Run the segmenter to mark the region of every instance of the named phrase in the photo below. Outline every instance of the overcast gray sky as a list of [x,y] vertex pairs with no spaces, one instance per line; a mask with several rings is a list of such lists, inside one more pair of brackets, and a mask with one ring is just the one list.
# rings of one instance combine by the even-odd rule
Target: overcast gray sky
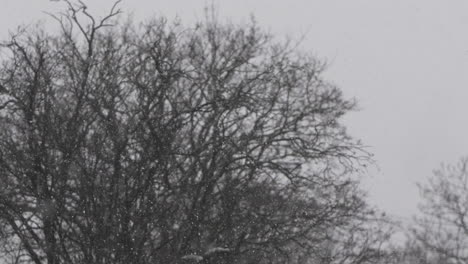
[[[249,19],[249,14],[254,14],[260,25],[277,35],[300,36],[307,32],[302,48],[330,62],[327,78],[340,86],[348,97],[357,97],[361,110],[348,115],[345,121],[351,134],[363,140],[375,155],[379,168],[370,170],[364,182],[372,202],[393,215],[408,217],[415,212],[419,194],[414,182],[424,181],[441,162],[454,162],[460,157],[468,154],[468,33],[468,0],[460,0],[280,0],[124,0],[122,6],[127,13],[133,12],[136,19],[148,18],[153,15],[162,14],[170,18],[178,16],[185,22],[189,23],[203,16],[203,7],[212,3],[219,9],[220,17],[238,21]],[[0,37],[5,38],[9,32],[19,25],[46,18],[43,11],[54,12],[63,8],[63,3],[44,0],[0,0]],[[114,2],[110,0],[83,0],[95,14],[102,14]]]

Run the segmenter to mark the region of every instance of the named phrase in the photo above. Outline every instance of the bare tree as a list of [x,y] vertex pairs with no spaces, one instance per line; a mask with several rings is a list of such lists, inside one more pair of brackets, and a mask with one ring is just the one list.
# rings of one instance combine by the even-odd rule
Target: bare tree
[[[0,72],[0,179],[0,215],[1,235],[8,246],[2,251],[8,263],[192,263],[300,263],[321,258],[323,263],[368,263],[378,255],[380,241],[387,239],[365,226],[372,213],[364,201],[356,180],[351,177],[368,161],[369,155],[358,142],[349,137],[339,120],[342,115],[354,108],[354,102],[344,99],[340,90],[320,78],[325,65],[309,55],[297,52],[291,42],[276,42],[253,23],[240,26],[219,23],[210,18],[190,28],[158,19],[139,26],[117,23],[116,17],[120,12],[116,3],[105,18],[98,19],[91,15],[84,4],[67,2],[69,8],[63,14],[53,15],[61,27],[60,34],[48,34],[40,30],[21,32],[3,44],[4,56]],[[325,247],[331,254],[326,261],[320,255]]]
[[421,215],[417,217],[416,222],[410,229],[410,236],[409,241],[416,250],[417,255],[421,256],[420,263],[468,263],[468,226],[465,224],[468,219],[468,159],[462,158],[456,165],[444,165],[439,169],[435,171],[433,175],[426,184],[419,185],[424,202],[420,207]]

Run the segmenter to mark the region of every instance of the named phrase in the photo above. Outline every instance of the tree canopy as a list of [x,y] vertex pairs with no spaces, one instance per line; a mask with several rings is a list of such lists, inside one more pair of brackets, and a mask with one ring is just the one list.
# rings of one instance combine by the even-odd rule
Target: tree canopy
[[68,9],[62,14],[53,15],[61,29],[56,34],[37,29],[20,32],[2,44],[3,56],[0,71],[0,229],[3,243],[1,252],[6,263],[154,263],[370,263],[380,256],[380,247],[389,236],[367,204],[354,175],[368,163],[370,156],[359,142],[348,135],[339,118],[355,108],[355,102],[344,98],[340,89],[323,79],[324,63],[299,50],[289,41],[277,41],[254,23],[235,25],[208,18],[190,28],[158,18],[139,25],[119,22],[119,10],[116,4],[105,18],[96,19],[83,4],[68,2]]

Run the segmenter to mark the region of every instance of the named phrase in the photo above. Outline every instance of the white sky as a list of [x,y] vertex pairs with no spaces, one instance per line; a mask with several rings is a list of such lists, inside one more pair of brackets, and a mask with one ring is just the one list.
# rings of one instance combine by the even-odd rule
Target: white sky
[[[370,171],[364,186],[369,190],[371,201],[392,215],[409,217],[415,212],[419,194],[414,182],[423,182],[441,162],[453,163],[460,157],[468,154],[468,43],[468,0],[460,0],[251,0],[124,0],[122,7],[126,13],[133,12],[136,19],[144,19],[156,14],[163,14],[171,19],[178,15],[187,24],[203,16],[203,7],[212,3],[218,8],[221,16],[235,21],[246,20],[252,13],[262,26],[277,35],[299,36],[308,33],[302,48],[322,58],[326,58],[330,65],[326,74],[328,79],[340,86],[348,97],[357,97],[361,110],[347,115],[346,122],[350,133],[364,141],[375,155],[379,168]],[[63,7],[63,3],[44,0],[0,0],[0,38],[5,38],[9,30],[13,30],[19,25],[46,18],[44,11],[54,12]],[[102,14],[114,2],[110,0],[85,0],[92,12]]]

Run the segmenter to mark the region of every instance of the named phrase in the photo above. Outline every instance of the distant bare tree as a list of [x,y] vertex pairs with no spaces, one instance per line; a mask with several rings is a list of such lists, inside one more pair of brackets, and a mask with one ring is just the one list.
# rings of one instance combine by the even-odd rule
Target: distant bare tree
[[419,185],[424,202],[420,207],[421,215],[417,219],[415,224],[411,229],[410,239],[409,243],[413,244],[421,258],[421,263],[455,263],[457,264],[468,263],[468,227],[467,223],[468,219],[468,159],[464,158],[454,165],[444,165],[439,169],[435,171],[433,176],[429,179],[428,183]]
[[7,263],[181,263],[305,263],[320,259],[321,263],[373,263],[386,236],[369,224],[373,214],[366,204],[355,180],[351,176],[368,161],[369,156],[358,142],[349,137],[338,119],[354,107],[354,102],[344,99],[340,90],[320,78],[325,65],[309,55],[297,52],[291,42],[278,43],[252,23],[241,26],[219,23],[213,18],[189,28],[160,19],[135,27],[131,23],[119,25],[115,18],[120,12],[116,4],[105,18],[94,18],[82,3],[67,2],[69,7],[65,13],[53,16],[61,27],[61,33],[52,35],[40,30],[19,33],[2,45],[4,54],[0,71],[0,193],[0,233],[6,246],[1,250]]

